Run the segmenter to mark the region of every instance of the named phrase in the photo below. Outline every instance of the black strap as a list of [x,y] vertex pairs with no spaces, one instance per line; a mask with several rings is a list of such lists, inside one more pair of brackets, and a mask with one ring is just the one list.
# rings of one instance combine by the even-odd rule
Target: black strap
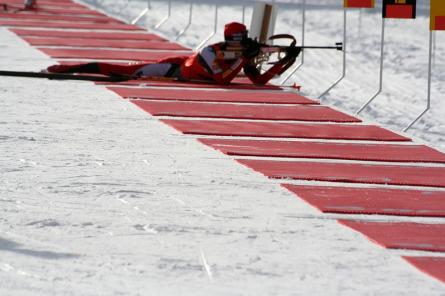
[[178,76],[180,73],[180,65],[178,64],[174,64],[172,63],[170,68],[165,75],[165,77],[178,77]]
[[200,54],[198,54],[198,61],[200,65],[204,67],[207,72],[212,75],[214,74],[211,68]]

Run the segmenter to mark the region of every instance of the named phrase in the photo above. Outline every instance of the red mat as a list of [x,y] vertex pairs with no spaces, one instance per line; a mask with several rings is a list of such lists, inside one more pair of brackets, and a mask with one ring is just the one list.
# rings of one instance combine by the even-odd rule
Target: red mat
[[362,125],[323,124],[284,123],[260,122],[213,121],[199,120],[161,120],[165,123],[186,134],[233,136],[265,137],[298,138],[342,139],[351,140],[365,140],[388,141],[411,141],[409,139],[389,131],[376,126]]
[[87,39],[79,38],[57,37],[22,37],[25,41],[34,46],[59,46],[82,47],[103,47],[119,49],[147,49],[170,50],[188,50],[184,47],[175,43],[168,42],[162,41],[146,41],[128,40],[124,41],[120,40],[100,39]]
[[169,57],[176,55],[185,55],[190,54],[190,52],[176,51],[142,51],[120,50],[111,50],[105,49],[101,50],[97,49],[89,49],[51,48],[42,47],[38,48],[46,54],[54,58],[66,58],[89,59],[119,60],[138,61],[144,61],[153,62]]
[[405,222],[372,222],[353,220],[339,220],[340,223],[353,229],[361,233],[366,236],[374,242],[386,248],[393,249],[403,249],[427,251],[440,252],[445,252],[445,224],[429,224]]
[[280,86],[270,85],[255,85],[251,83],[247,84],[243,82],[239,83],[237,77],[230,84],[226,85],[219,85],[215,83],[205,82],[195,82],[175,81],[171,81],[159,79],[143,79],[133,80],[117,83],[110,83],[104,82],[96,83],[102,85],[125,86],[129,86],[150,87],[154,86],[159,87],[169,87],[192,88],[197,88],[226,89],[249,90],[281,90]]
[[302,186],[298,185],[282,184],[282,186],[286,188],[313,206],[326,213],[353,214],[374,214],[387,215],[410,216],[439,217],[445,217],[445,191],[439,191],[416,190],[396,189],[370,188],[335,187],[321,186]]
[[404,256],[403,258],[411,264],[420,270],[441,281],[445,283],[445,257],[414,257]]
[[165,41],[166,40],[154,34],[147,33],[143,32],[134,33],[128,32],[96,32],[74,31],[49,30],[27,29],[21,29],[11,28],[10,30],[16,34],[20,36],[52,37],[76,38],[89,39],[102,39],[119,40],[123,40],[120,42],[126,42],[130,40],[144,40],[146,41],[161,40]]
[[90,16],[63,15],[45,14],[27,14],[25,15],[21,13],[5,13],[0,11],[0,19],[26,19],[27,21],[32,20],[38,20],[61,21],[74,21],[100,23],[118,23],[123,24],[123,22],[117,20],[110,17]]
[[205,90],[167,89],[141,88],[116,87],[107,87],[122,97],[129,98],[156,99],[167,100],[190,101],[220,102],[253,103],[289,104],[318,104],[318,102],[309,99],[295,93],[285,92],[273,92],[255,91],[244,92],[228,91]]
[[[71,1],[57,0],[58,1],[38,0],[37,2],[38,6],[54,6],[70,8],[86,8],[85,6],[75,2]],[[2,0],[1,3],[12,4],[23,6],[24,1],[22,0]]]
[[15,11],[15,10],[24,8],[24,1],[17,2],[11,1],[7,1],[3,0],[0,4],[7,4],[9,9],[5,12],[16,13],[28,12],[37,13],[46,9],[57,9],[67,11],[71,11],[84,10],[87,8],[86,7],[79,4],[71,3],[51,3],[47,2],[42,4],[39,0],[37,3],[36,9],[32,10],[22,11],[23,10]]
[[[232,80],[232,82],[226,85],[220,85],[214,82],[208,81],[184,81],[161,77],[153,77],[149,78],[145,77],[146,78],[140,78],[136,80],[131,80],[120,82],[94,82],[99,85],[104,85],[108,88],[112,87],[123,88],[129,88],[126,86],[138,86],[139,89],[145,89],[149,88],[152,90],[156,87],[169,88],[174,90],[174,88],[180,88],[183,90],[194,90],[198,89],[203,91],[210,90],[222,91],[227,90],[237,91],[242,90],[254,91],[258,90],[265,91],[282,91],[281,87],[269,84],[265,85],[255,85],[250,82],[247,83],[244,78],[236,78]],[[104,59],[95,59],[96,62],[102,62],[120,65],[126,65],[135,61],[111,61]],[[69,60],[59,60],[58,64],[72,65],[86,62],[83,60],[79,60],[71,59]],[[272,92],[275,94],[283,92]],[[314,105],[319,103],[314,101]]]
[[[77,3],[75,2],[71,0],[39,0],[38,3],[41,4],[58,4],[60,3],[64,5],[66,5]],[[20,0],[3,0],[2,3],[12,3],[23,4],[24,1]]]
[[400,162],[430,162],[445,163],[445,154],[423,145],[358,144],[348,143],[297,142],[295,141],[265,141],[221,139],[200,139],[201,142],[223,152],[228,155],[249,156],[275,157],[339,159],[360,160]]
[[[20,11],[14,13],[16,13],[23,16],[24,18],[29,15],[42,14],[67,15],[84,15],[101,16],[105,16],[104,14],[90,9],[78,8],[73,9],[71,8],[53,6],[45,5],[38,5],[38,9],[36,10]],[[11,9],[23,9],[23,2],[19,5],[15,5],[17,4],[12,5]]]
[[299,180],[341,182],[355,183],[378,184],[407,185],[418,186],[445,187],[445,167],[427,167],[405,166],[383,165],[336,163],[306,162],[284,161],[257,160],[239,159],[238,162],[270,178],[276,178],[281,179],[287,178]]
[[0,19],[0,25],[5,26],[29,27],[52,28],[57,28],[80,29],[91,29],[114,30],[142,30],[141,28],[134,25],[122,24],[117,23],[113,24],[107,23],[82,23],[76,22],[38,21],[16,20],[12,20]]
[[[39,3],[59,3],[57,2],[66,3],[74,3],[74,0],[40,0]],[[4,0],[5,3],[18,3],[23,4],[23,1],[19,0]]]
[[287,120],[310,121],[351,122],[360,122],[357,119],[324,106],[315,106],[297,105],[291,106],[269,105],[262,104],[260,105],[249,105],[214,103],[196,102],[182,102],[160,101],[138,100],[132,100],[130,101],[145,111],[155,116],[190,117],[219,118],[242,119],[271,120]]
[[55,58],[72,58],[95,59],[127,60],[140,61],[156,61],[165,58],[177,55],[179,56],[184,55],[189,55],[191,52],[179,51],[145,51],[115,50],[106,50],[84,49],[72,49],[50,48],[38,48],[43,52],[48,55]]

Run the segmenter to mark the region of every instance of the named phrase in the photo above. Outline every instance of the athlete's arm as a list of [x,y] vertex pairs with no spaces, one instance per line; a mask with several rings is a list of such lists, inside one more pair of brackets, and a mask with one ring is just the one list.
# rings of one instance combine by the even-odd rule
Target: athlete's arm
[[[199,55],[200,61],[201,63],[212,76],[213,80],[219,84],[226,84],[230,83],[233,79],[241,70],[246,63],[246,59],[242,56],[232,60],[234,61],[231,64],[224,67],[218,63],[217,54],[224,54],[221,52],[217,52],[213,46],[208,46],[201,51]],[[223,59],[223,57],[220,58]]]
[[230,83],[241,70],[245,64],[246,60],[245,59],[241,57],[234,61],[232,65],[227,69],[226,70],[214,75],[215,82],[216,80],[218,84],[226,84]]
[[270,68],[265,72],[261,74],[255,65],[251,63],[247,63],[244,67],[244,71],[247,76],[254,84],[258,84],[263,85],[267,83],[271,79],[284,73],[295,61],[295,57],[289,58],[285,57]]

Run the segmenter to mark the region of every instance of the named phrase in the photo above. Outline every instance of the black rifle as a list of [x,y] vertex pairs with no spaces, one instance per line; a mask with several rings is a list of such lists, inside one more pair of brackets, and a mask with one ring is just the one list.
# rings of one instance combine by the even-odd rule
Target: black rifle
[[287,34],[279,34],[269,37],[269,40],[287,39],[291,40],[291,41],[290,45],[286,46],[278,45],[270,45],[262,43],[259,43],[261,50],[262,53],[274,53],[285,52],[289,51],[290,48],[311,49],[335,49],[341,51],[343,50],[343,44],[344,43],[340,42],[335,43],[335,46],[296,46],[296,39],[293,35]]

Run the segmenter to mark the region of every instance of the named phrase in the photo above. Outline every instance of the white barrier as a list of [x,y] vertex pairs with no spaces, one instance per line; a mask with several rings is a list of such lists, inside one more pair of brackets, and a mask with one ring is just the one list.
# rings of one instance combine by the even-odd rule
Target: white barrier
[[218,5],[215,5],[214,23],[214,28],[212,32],[201,42],[196,46],[195,51],[197,51],[206,45],[209,40],[217,33],[218,19]]
[[427,105],[425,110],[413,121],[402,131],[406,132],[407,131],[417,122],[428,112],[431,106],[431,82],[432,62],[432,51],[433,45],[432,47],[433,39],[433,31],[430,31],[429,40],[429,58],[428,69],[427,98]]
[[[299,64],[281,81],[280,85],[283,86],[296,72],[299,69],[303,66],[304,62],[304,50],[303,50],[300,55],[301,56],[301,60]],[[302,32],[301,39],[302,37],[301,46],[304,46],[305,44],[305,32],[306,12],[306,0],[303,0],[302,7]]]
[[380,65],[379,84],[379,88],[375,94],[357,111],[356,114],[360,114],[382,91],[383,87],[383,76],[384,56],[384,50],[385,30],[385,18],[382,18],[381,33],[381,38]]
[[193,14],[193,2],[190,2],[189,11],[189,17],[188,22],[183,30],[181,30],[175,38],[175,40],[177,40],[187,31],[190,26],[192,22]]

